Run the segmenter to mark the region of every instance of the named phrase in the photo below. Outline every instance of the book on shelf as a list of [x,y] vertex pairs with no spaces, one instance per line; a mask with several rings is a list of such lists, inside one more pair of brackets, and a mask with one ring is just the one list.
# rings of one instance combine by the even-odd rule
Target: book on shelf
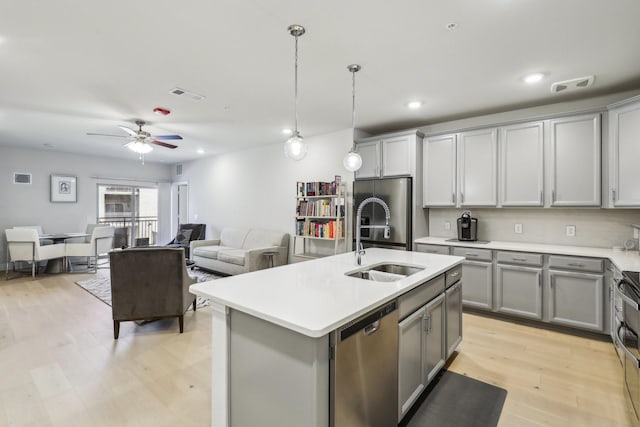
[[343,220],[331,220],[326,222],[322,222],[310,220],[302,220],[300,219],[296,221],[296,236],[332,239],[341,239],[344,237],[343,224]]
[[336,176],[337,180],[330,182],[322,182],[318,181],[314,182],[297,182],[297,189],[296,191],[297,197],[309,197],[330,196],[337,195],[340,185],[340,177]]

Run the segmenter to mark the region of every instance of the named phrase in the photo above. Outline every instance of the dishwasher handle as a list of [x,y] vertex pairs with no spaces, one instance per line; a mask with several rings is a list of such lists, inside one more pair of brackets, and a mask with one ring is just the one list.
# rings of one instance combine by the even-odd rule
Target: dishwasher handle
[[338,335],[339,341],[343,341],[355,334],[361,331],[366,335],[371,335],[380,329],[380,321],[382,318],[396,310],[396,301],[394,301],[381,308],[369,313],[362,317],[353,321],[338,329]]

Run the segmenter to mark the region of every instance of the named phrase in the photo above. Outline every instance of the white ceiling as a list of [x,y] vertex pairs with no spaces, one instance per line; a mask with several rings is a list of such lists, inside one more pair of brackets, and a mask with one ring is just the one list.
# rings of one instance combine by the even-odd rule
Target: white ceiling
[[[139,0],[133,1],[23,0],[0,3],[0,144],[128,158],[137,156],[123,147],[124,139],[85,135],[89,132],[126,135],[117,125],[132,127],[135,118],[151,122],[145,129],[153,134],[178,133],[184,137],[175,151],[159,147],[145,157],[147,161],[177,162],[197,158],[199,147],[208,155],[285,141],[280,128],[293,126],[293,68],[294,38],[285,31],[290,24],[304,25],[308,32],[299,39],[299,130],[306,137],[351,127],[351,76],[345,66],[356,62],[363,67],[356,77],[357,127],[371,133],[403,129],[456,118],[640,88],[639,0],[340,0],[311,1],[299,0]],[[594,87],[560,95],[549,92],[552,82],[595,74]],[[201,102],[168,93],[175,86],[206,96]],[[537,85],[524,85],[521,77],[535,71],[545,72],[545,79]],[[425,102],[423,109],[411,112],[405,104],[414,98]],[[165,117],[152,114],[153,107],[169,108],[173,113]],[[454,31],[445,28],[452,21],[458,25]]]

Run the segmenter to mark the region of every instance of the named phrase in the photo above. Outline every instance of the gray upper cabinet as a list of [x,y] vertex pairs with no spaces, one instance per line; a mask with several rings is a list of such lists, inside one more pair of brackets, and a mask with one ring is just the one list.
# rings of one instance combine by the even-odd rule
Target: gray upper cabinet
[[371,138],[357,142],[356,149],[361,155],[363,162],[361,169],[355,172],[356,179],[401,176],[412,176],[415,174],[416,144],[416,131],[402,135]]
[[610,160],[609,165],[610,175],[610,199],[615,207],[635,207],[640,206],[640,161],[640,101],[617,108],[612,108],[609,113],[609,128]]
[[499,178],[500,188],[500,206],[543,206],[543,141],[544,129],[543,122],[533,122],[504,127],[500,128],[499,152],[500,158]]
[[497,206],[497,128],[491,128],[461,133],[458,136],[458,150],[459,206],[463,207],[470,206]]
[[360,169],[355,172],[355,178],[374,178],[379,176],[381,170],[380,168],[381,162],[380,141],[370,141],[356,144],[356,149],[362,159],[362,165]]
[[456,207],[456,134],[448,134],[423,140],[423,177],[424,181],[423,186],[423,202],[424,206],[442,207]]
[[601,133],[600,114],[594,114],[549,120],[550,150],[549,162],[550,206],[601,206]]

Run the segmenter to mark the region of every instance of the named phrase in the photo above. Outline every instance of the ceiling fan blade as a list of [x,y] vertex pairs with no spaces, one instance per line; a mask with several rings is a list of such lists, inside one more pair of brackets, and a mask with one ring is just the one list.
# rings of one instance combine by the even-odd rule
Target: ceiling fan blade
[[177,146],[163,142],[155,140],[151,140],[153,141],[148,141],[152,144],[153,144],[168,148],[173,149],[177,148]]
[[182,140],[183,138],[179,135],[155,135],[152,137],[158,139],[171,140]]
[[118,127],[126,132],[130,135],[133,136],[137,136],[137,132],[131,129],[124,126],[118,126]]
[[126,138],[128,136],[118,135],[108,134],[96,133],[92,133],[88,132],[85,134],[93,136],[105,136],[122,138]]

